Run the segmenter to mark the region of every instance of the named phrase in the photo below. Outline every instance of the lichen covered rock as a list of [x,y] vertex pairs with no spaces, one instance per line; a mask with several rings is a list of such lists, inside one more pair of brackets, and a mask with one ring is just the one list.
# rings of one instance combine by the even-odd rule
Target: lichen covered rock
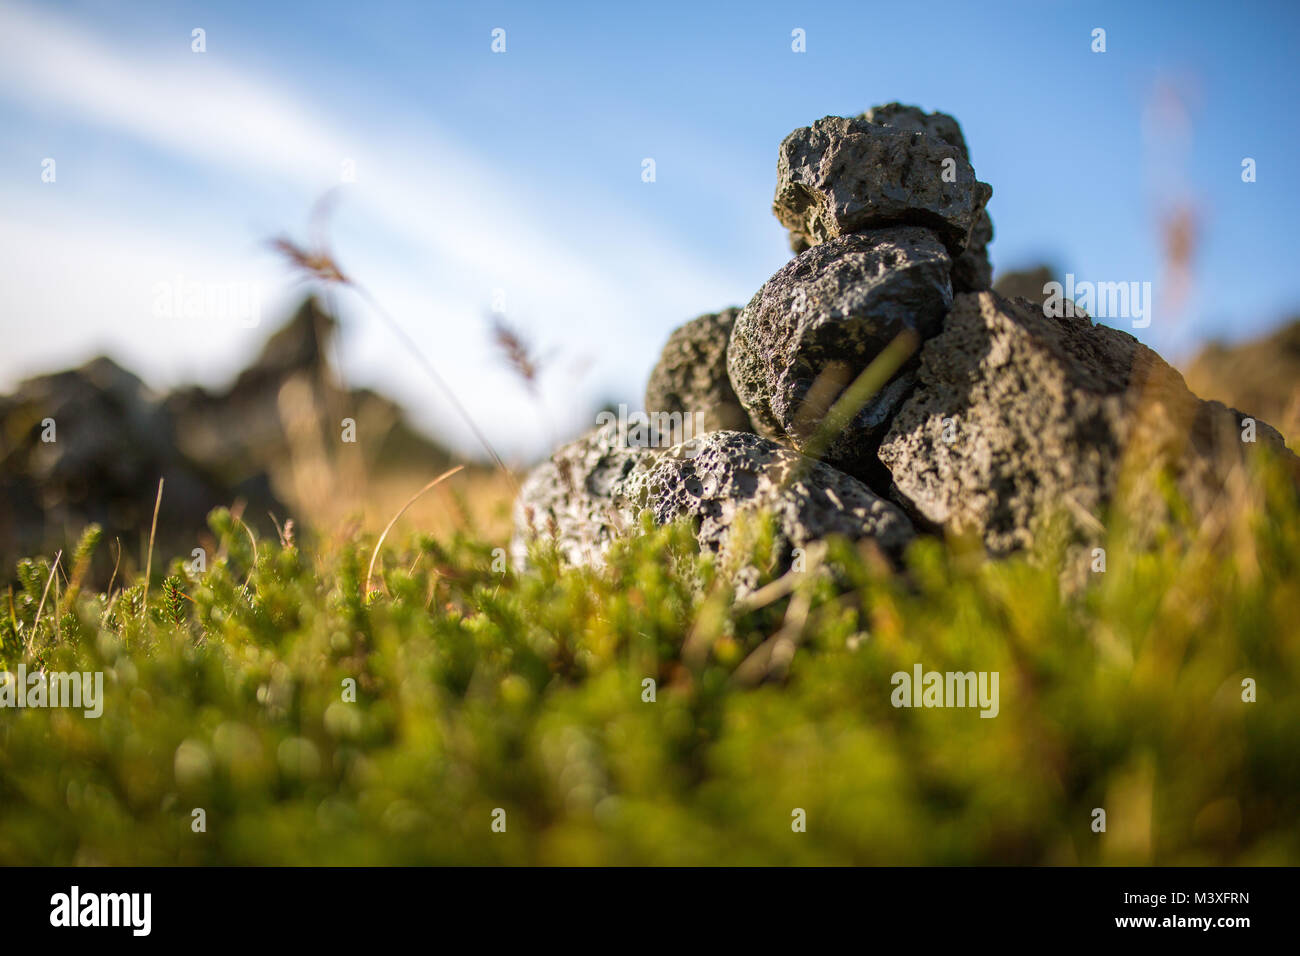
[[574,565],[601,565],[604,549],[625,528],[627,516],[620,512],[616,490],[639,459],[655,454],[653,449],[627,446],[610,440],[608,429],[597,429],[561,448],[529,473],[522,485],[514,509],[515,534],[511,544],[511,557],[516,568],[527,565],[527,549],[530,541],[537,538],[553,541],[564,559]]
[[[928,113],[915,106],[893,103],[868,109],[859,118],[875,124],[922,133],[938,138],[959,151],[969,163],[969,150],[959,124],[953,116],[939,112]],[[994,228],[988,210],[984,207],[975,221],[966,247],[953,260],[952,281],[954,292],[984,291],[991,287],[992,280],[992,267],[988,257],[988,246],[994,238]]]
[[[790,232],[791,246],[797,252],[847,233],[895,225],[922,225],[937,232],[954,255],[968,247],[971,234],[993,189],[975,178],[963,141],[956,145],[938,134],[911,127],[922,124],[889,125],[869,119],[875,112],[854,118],[826,117],[791,133],[781,144],[778,160],[778,182],[772,211]],[[896,112],[888,116],[891,123],[898,123],[911,114]]]
[[[815,435],[830,405],[900,332],[911,330],[923,338],[936,333],[951,302],[950,261],[942,244],[931,231],[916,227],[899,227],[853,234],[824,243],[796,257],[767,281],[736,319],[727,356],[729,378],[759,433],[803,452]],[[877,393],[824,453],[826,460],[852,471],[874,459],[875,444],[907,389],[906,372]]]
[[718,431],[663,451],[612,445],[597,431],[564,447],[528,475],[515,509],[516,535],[512,548],[517,567],[526,564],[528,542],[537,536],[555,541],[564,559],[573,565],[602,565],[604,549],[619,536],[635,532],[638,515],[647,510],[660,525],[682,518],[694,520],[701,549],[719,556],[724,570],[741,589],[753,584],[759,572],[747,563],[752,538],[736,536],[746,529],[756,530],[763,514],[775,519],[774,571],[790,567],[796,550],[832,535],[875,540],[885,554],[897,557],[912,535],[912,526],[900,508],[875,494],[861,482],[822,463],[811,460],[750,432]]
[[[1149,477],[1154,469],[1168,468],[1193,515],[1209,513],[1229,469],[1261,443],[1294,460],[1272,427],[1256,422],[1256,444],[1243,443],[1243,415],[1218,403],[1201,401],[1187,389],[1179,373],[1126,332],[1095,324],[1085,315],[1057,319],[989,292],[958,296],[941,332],[923,346],[916,387],[896,413],[878,454],[892,475],[896,494],[924,523],[977,534],[994,555],[1032,546],[1045,521],[1058,514],[1084,539],[1100,531],[1102,514],[1125,475]],[[1146,509],[1153,515],[1164,506],[1153,498]],[[1155,487],[1140,480],[1134,487]]]
[[777,539],[774,550],[779,569],[790,566],[795,548],[806,549],[811,543],[835,534],[852,540],[873,539],[885,553],[897,556],[913,535],[910,523],[898,507],[875,494],[865,484],[852,477],[753,434],[723,431],[704,436],[695,447],[679,446],[660,455],[638,458],[617,490],[631,512],[649,509],[660,525],[686,516],[697,521],[700,549],[722,555],[726,566],[745,556],[732,553],[733,534],[745,525],[743,519],[764,512],[774,516]]

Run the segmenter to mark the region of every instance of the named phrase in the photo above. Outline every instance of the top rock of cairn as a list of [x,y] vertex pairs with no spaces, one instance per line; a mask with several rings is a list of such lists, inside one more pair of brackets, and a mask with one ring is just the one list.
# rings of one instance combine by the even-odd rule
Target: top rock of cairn
[[972,243],[972,232],[987,219],[982,213],[993,188],[976,179],[958,123],[945,113],[926,113],[915,107],[889,103],[852,118],[828,116],[791,133],[781,144],[778,162],[778,179],[773,212],[790,233],[791,247],[796,253],[847,233],[896,225],[919,225],[935,230],[955,257]]

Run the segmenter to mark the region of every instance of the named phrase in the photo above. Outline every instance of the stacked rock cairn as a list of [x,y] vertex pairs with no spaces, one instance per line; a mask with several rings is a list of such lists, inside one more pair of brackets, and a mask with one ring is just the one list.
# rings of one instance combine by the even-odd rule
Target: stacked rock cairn
[[1267,446],[1296,465],[1276,430],[1237,411],[1193,396],[1177,371],[1129,334],[1094,322],[1080,311],[1058,319],[1027,299],[1008,300],[993,292],[987,250],[994,228],[985,208],[993,189],[977,180],[959,124],[946,114],[891,103],[852,118],[826,117],[789,135],[780,146],[774,213],[788,232],[795,257],[764,284],[745,307],[700,316],[674,331],[650,377],[644,402],[651,421],[693,417],[704,431],[668,448],[662,440],[631,442],[603,427],[563,447],[529,474],[516,501],[513,558],[522,567],[530,540],[544,536],[570,563],[599,565],[610,541],[633,532],[646,509],[657,523],[694,518],[700,547],[717,554],[742,592],[757,579],[736,533],[754,512],[771,515],[777,574],[807,548],[831,535],[870,541],[895,561],[914,535],[946,532],[977,536],[994,556],[1032,547],[1049,521],[1065,520],[1077,552],[1101,535],[1103,513],[1126,474],[1159,468],[1172,475],[1192,514],[1209,512],[1230,470],[1252,449]]

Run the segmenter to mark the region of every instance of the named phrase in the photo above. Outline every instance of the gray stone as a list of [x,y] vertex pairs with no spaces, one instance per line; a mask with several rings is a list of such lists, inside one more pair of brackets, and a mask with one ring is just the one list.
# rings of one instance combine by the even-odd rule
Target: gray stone
[[[1169,467],[1193,515],[1209,513],[1228,469],[1251,447],[1240,442],[1242,414],[1194,396],[1174,369],[1127,333],[1095,324],[1085,315],[1052,319],[1022,300],[1015,304],[992,292],[958,296],[941,332],[923,346],[916,388],[895,415],[878,454],[893,476],[894,492],[923,523],[978,535],[994,555],[1031,546],[1051,515],[1063,517],[1076,540],[1094,537],[1122,476],[1148,476],[1156,468]],[[1258,440],[1294,460],[1273,428],[1259,422]],[[1163,504],[1153,493],[1142,512],[1163,521]]]
[[[976,179],[954,120],[958,146],[935,133],[909,127],[925,124],[897,105],[887,108],[889,126],[868,118],[887,114],[874,111],[856,118],[826,117],[791,133],[781,144],[778,161],[778,183],[772,211],[790,232],[792,248],[797,252],[846,233],[899,224],[921,225],[935,230],[955,255],[968,246],[971,234],[993,189]],[[945,160],[952,160],[955,182],[944,181]],[[947,129],[950,117],[924,121]]]
[[557,450],[548,460],[536,466],[524,480],[514,507],[515,534],[510,548],[515,567],[526,567],[528,542],[538,537],[554,541],[563,558],[574,566],[601,566],[605,549],[627,526],[632,517],[621,512],[617,489],[639,459],[656,454],[653,449],[627,446],[614,440],[608,429],[599,428]]
[[719,430],[754,431],[752,425],[727,376],[726,353],[733,323],[740,310],[733,307],[718,313],[699,316],[675,330],[670,336],[648,381],[645,397],[645,408],[652,417],[661,414],[695,416],[692,436]]
[[[876,124],[926,134],[937,138],[960,151],[963,158],[969,162],[969,151],[958,121],[950,115],[941,112],[927,113],[915,106],[892,103],[867,110],[858,118]],[[988,257],[987,247],[994,237],[993,223],[985,207],[980,213],[973,226],[967,246],[953,261],[952,280],[954,292],[984,291],[991,287],[992,279],[992,267]]]
[[777,572],[791,566],[795,550],[831,535],[875,540],[885,554],[896,558],[913,534],[910,523],[899,507],[879,497],[858,480],[749,432],[718,431],[663,451],[611,445],[598,430],[560,449],[551,459],[535,468],[525,481],[515,511],[516,535],[511,547],[517,567],[526,564],[528,542],[539,536],[556,541],[564,559],[570,564],[601,566],[606,545],[635,529],[638,514],[648,509],[659,525],[687,517],[697,521],[697,537],[702,550],[720,555],[723,570],[743,589],[757,580],[757,570],[747,564],[749,539],[735,537],[761,513],[770,513],[776,521],[775,559]]
[[[735,321],[727,356],[729,378],[760,434],[806,451],[830,405],[900,332],[911,329],[923,338],[936,333],[952,300],[947,253],[933,232],[917,227],[897,227],[852,234],[823,243],[796,257],[765,283]],[[828,461],[861,476],[861,468],[875,465],[875,442],[887,427],[889,416],[906,393],[906,371],[874,396],[822,456]]]
[[958,121],[950,115],[940,112],[928,113],[916,106],[900,104],[896,102],[870,108],[856,118],[874,124],[924,134],[938,139],[960,151],[962,158],[969,160],[969,151]]
[[873,539],[885,553],[897,557],[914,534],[909,521],[897,506],[880,497],[855,478],[750,433],[721,431],[657,455],[638,458],[617,491],[632,514],[648,508],[659,525],[684,517],[697,519],[700,549],[720,555],[723,568],[741,584],[753,584],[754,569],[746,567],[747,541],[735,538],[745,526],[745,517],[765,512],[774,516],[776,537],[774,549],[778,572],[790,567],[794,548],[805,549],[814,542],[836,534],[852,540]]

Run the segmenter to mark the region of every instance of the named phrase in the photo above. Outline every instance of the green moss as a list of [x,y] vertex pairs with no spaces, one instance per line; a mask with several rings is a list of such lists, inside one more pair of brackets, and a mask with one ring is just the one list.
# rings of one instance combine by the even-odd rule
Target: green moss
[[[994,563],[958,543],[917,542],[902,573],[892,573],[869,551],[836,541],[828,553],[835,577],[806,576],[790,595],[762,606],[736,605],[685,527],[653,528],[612,548],[606,571],[566,570],[543,548],[529,573],[493,571],[493,541],[415,536],[380,555],[369,598],[362,591],[374,541],[360,538],[310,553],[249,537],[227,511],[213,512],[211,526],[221,548],[201,574],[174,560],[144,607],[143,581],[111,596],[70,588],[35,621],[51,561],[22,562],[0,619],[0,670],[103,671],[106,701],[98,720],[72,710],[0,710],[0,863],[398,863],[1300,863],[1300,626],[1300,515],[1292,486],[1271,473],[1257,479],[1220,525],[1168,534],[1153,548],[1133,549],[1120,529],[1107,540],[1107,570],[1063,591],[1063,546]],[[1000,713],[986,720],[975,709],[894,708],[891,676],[920,662],[926,670],[999,673]],[[794,654],[768,681],[742,681],[743,662],[780,631]],[[98,537],[90,534],[73,551],[83,567]],[[1092,832],[1093,808],[1107,810],[1107,833]],[[772,538],[759,529],[753,548],[770,556]],[[191,830],[193,809],[206,811],[206,833]],[[795,809],[806,811],[806,833],[791,830]],[[1242,701],[1243,679],[1255,681],[1257,701]],[[506,811],[506,833],[491,829],[496,808]]]

